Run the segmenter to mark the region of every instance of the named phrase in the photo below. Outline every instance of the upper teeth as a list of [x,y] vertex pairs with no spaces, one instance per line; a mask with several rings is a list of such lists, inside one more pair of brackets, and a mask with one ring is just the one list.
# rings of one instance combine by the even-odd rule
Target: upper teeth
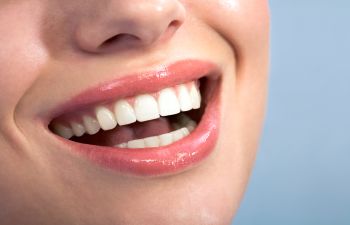
[[81,115],[79,120],[64,122],[64,126],[62,122],[55,122],[53,125],[53,129],[56,134],[68,139],[74,136],[80,137],[85,133],[92,135],[97,133],[100,129],[107,130],[113,129],[118,125],[122,126],[133,123],[137,121],[142,122],[159,118],[161,116],[166,116],[178,114],[181,111],[187,111],[200,108],[201,102],[201,97],[198,86],[196,82],[190,82],[190,83],[178,85],[174,87],[166,88],[156,93],[138,95],[133,98],[118,100],[111,107],[103,106],[97,106],[93,111],[93,115],[89,114]]

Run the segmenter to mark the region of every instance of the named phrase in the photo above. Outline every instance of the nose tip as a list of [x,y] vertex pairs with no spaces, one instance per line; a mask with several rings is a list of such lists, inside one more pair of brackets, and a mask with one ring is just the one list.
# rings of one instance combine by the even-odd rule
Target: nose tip
[[102,53],[111,52],[118,50],[149,46],[159,41],[163,41],[169,39],[183,23],[185,18],[185,10],[181,3],[175,0],[156,0],[138,1],[134,0],[122,1],[115,0],[110,2],[108,6],[103,10],[94,12],[94,18],[85,18],[77,27],[74,39],[79,48],[85,51],[93,53]]

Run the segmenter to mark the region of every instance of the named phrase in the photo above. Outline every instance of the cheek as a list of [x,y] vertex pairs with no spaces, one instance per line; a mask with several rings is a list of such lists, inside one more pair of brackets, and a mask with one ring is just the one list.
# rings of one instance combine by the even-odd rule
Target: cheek
[[268,43],[269,35],[269,17],[268,0],[203,0],[191,1],[187,0],[185,3],[191,11],[193,13],[219,33],[233,45],[237,54],[245,56],[250,52],[261,49]]
[[0,99],[0,117],[9,115],[31,84],[37,77],[41,68],[47,57],[43,47],[40,43],[39,16],[38,5],[34,5],[32,1],[25,1],[11,5],[0,4],[0,75],[0,88],[1,92]]

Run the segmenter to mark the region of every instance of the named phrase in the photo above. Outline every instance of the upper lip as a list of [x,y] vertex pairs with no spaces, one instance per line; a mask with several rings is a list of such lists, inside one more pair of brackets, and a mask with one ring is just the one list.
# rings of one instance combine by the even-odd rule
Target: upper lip
[[74,96],[67,101],[54,108],[48,115],[46,119],[47,124],[56,117],[68,112],[73,112],[79,109],[94,105],[95,104],[101,103],[145,93],[150,93],[158,91],[163,88],[172,86],[193,80],[197,80],[204,76],[208,76],[214,79],[218,77],[220,73],[219,68],[213,63],[192,59],[175,62],[167,66],[163,65],[160,66],[156,69],[133,74],[129,74],[116,79],[104,82],[101,84],[92,87]]

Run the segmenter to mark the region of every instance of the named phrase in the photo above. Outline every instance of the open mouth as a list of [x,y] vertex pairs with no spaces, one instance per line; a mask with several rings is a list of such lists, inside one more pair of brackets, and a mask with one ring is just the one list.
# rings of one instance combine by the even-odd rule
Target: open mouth
[[64,115],[54,120],[50,125],[52,131],[62,137],[80,143],[123,148],[135,148],[156,147],[169,145],[176,141],[180,140],[194,130],[202,115],[204,107],[202,103],[202,99],[201,92],[199,88],[200,81],[194,81],[186,84],[181,84],[174,87],[170,87],[163,89],[158,92],[149,94],[143,94],[125,99],[117,100],[112,103],[95,106],[89,109]]
[[[51,120],[48,127],[52,132],[61,137],[72,147],[76,147],[81,152],[85,152],[92,159],[120,171],[130,172],[139,175],[157,175],[165,173],[174,172],[193,164],[206,156],[216,140],[211,141],[210,137],[215,135],[217,123],[213,124],[213,117],[217,116],[217,98],[220,80],[212,65],[201,62],[187,61],[178,63],[166,69],[168,73],[162,75],[160,80],[158,75],[155,83],[149,76],[145,85],[152,84],[156,90],[157,82],[160,87],[157,91],[148,92],[138,91],[135,85],[136,90],[128,93],[137,93],[133,95],[122,95],[102,101],[97,101],[92,104],[85,104],[72,110],[68,110]],[[189,76],[185,74],[179,74],[179,67],[182,71],[186,70]],[[192,134],[203,124],[197,135]],[[201,157],[196,160],[197,155]],[[212,107],[207,106],[212,103]],[[111,158],[115,158],[114,162]]]

